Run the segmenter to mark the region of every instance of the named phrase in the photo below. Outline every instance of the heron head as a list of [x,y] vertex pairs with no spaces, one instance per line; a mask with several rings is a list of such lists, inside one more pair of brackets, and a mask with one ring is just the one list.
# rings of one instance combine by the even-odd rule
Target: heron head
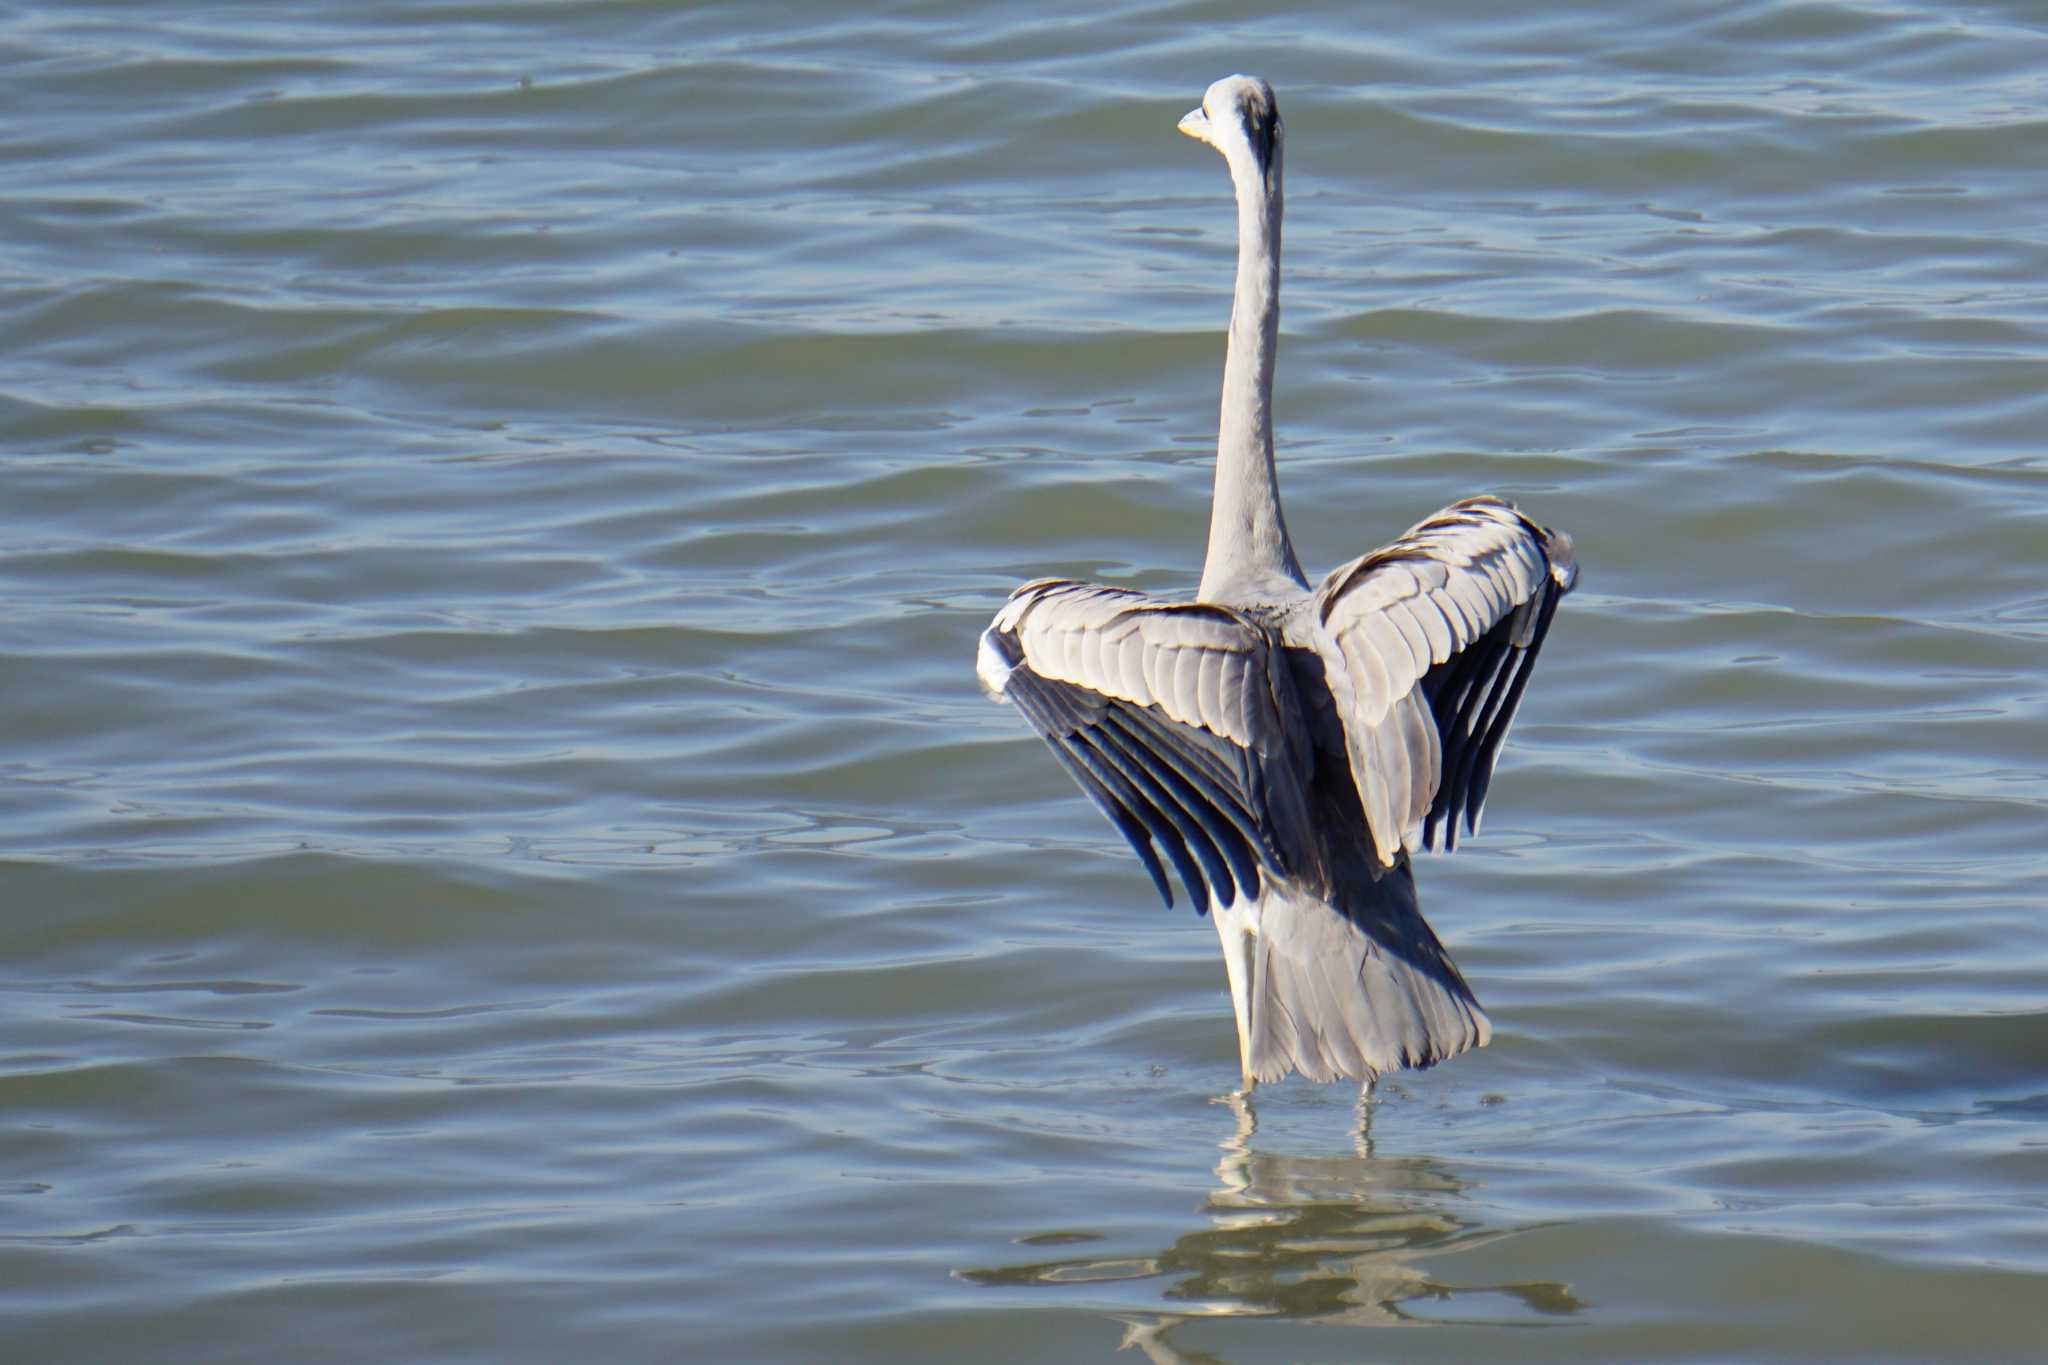
[[1264,176],[1269,176],[1278,158],[1284,130],[1272,88],[1260,78],[1238,74],[1215,81],[1205,93],[1201,106],[1185,115],[1177,125],[1180,131],[1216,149],[1233,165],[1242,156]]

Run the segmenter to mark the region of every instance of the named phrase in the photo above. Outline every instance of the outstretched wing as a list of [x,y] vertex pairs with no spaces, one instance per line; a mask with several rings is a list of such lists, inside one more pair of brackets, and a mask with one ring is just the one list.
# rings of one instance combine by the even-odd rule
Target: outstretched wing
[[1312,595],[1311,643],[1321,657],[1345,736],[1347,755],[1379,862],[1391,868],[1405,848],[1455,849],[1459,816],[1474,833],[1498,752],[1516,711],[1558,600],[1577,580],[1571,537],[1537,526],[1499,498],[1479,497],[1458,502],[1420,523],[1390,544],[1331,572]]
[[1063,580],[1041,580],[1017,589],[981,637],[976,670],[991,695],[1014,702],[1085,792],[1129,841],[1170,906],[1174,900],[1162,860],[1173,865],[1199,912],[1259,894],[1262,874],[1282,875],[1305,833],[1307,820],[1297,773],[1306,762],[1306,737],[1276,640],[1266,629],[1230,608],[1203,604],[1158,602],[1139,593]]

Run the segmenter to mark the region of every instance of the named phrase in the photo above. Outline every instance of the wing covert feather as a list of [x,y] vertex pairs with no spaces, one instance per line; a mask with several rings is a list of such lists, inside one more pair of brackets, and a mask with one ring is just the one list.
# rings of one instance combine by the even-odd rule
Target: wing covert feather
[[1172,865],[1200,912],[1259,892],[1263,873],[1281,874],[1308,836],[1298,763],[1305,752],[1304,723],[1275,692],[1275,672],[1284,668],[1273,633],[1240,613],[1216,605],[1160,603],[1133,591],[1044,579],[1017,589],[982,637],[978,671],[989,692],[1015,703],[1087,794],[1137,850],[1169,905],[1173,896],[1163,868]]
[[1457,815],[1474,832],[1492,768],[1559,597],[1577,581],[1571,538],[1539,527],[1502,500],[1482,496],[1459,502],[1417,525],[1392,543],[1333,571],[1313,593],[1309,641],[1322,658],[1345,735],[1346,749],[1379,862],[1391,868],[1404,848],[1455,848]]

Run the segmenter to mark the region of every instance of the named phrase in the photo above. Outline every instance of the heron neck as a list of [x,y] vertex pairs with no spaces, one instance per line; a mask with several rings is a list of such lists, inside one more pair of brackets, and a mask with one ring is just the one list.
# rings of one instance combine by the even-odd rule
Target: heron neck
[[1283,198],[1277,148],[1274,163],[1266,176],[1248,162],[1232,161],[1238,209],[1238,262],[1223,381],[1211,524],[1199,600],[1219,601],[1287,585],[1306,586],[1287,533],[1278,492],[1274,455],[1272,400],[1279,322],[1279,271]]

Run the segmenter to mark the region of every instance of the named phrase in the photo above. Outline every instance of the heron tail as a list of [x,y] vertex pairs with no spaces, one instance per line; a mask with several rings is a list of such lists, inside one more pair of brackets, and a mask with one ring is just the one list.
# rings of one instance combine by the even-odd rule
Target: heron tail
[[1491,1022],[1415,905],[1413,883],[1405,864],[1341,906],[1283,881],[1273,881],[1258,900],[1227,909],[1213,909],[1236,1010],[1245,1085],[1281,1079],[1292,1070],[1318,1083],[1342,1078],[1369,1081],[1383,1071],[1427,1067],[1489,1042]]

